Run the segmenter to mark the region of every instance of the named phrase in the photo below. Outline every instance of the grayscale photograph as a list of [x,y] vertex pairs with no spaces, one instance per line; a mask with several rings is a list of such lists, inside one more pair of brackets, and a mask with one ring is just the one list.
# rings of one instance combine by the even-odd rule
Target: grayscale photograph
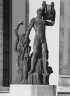
[[54,85],[56,86],[58,85],[59,67],[58,69],[59,63],[59,8],[60,10],[59,3],[61,2],[54,0],[55,1],[49,0],[51,1],[47,0],[43,1],[44,0],[19,0],[0,0],[0,17],[1,23],[0,30],[0,68],[1,72],[0,76],[0,82],[1,88],[0,86],[0,91],[5,92],[9,92],[10,88],[10,85],[14,86],[15,84],[17,87],[17,84],[22,85],[37,85],[35,86],[41,85],[40,87],[44,85],[45,87],[49,86],[49,87]]
[[[70,11],[69,13],[70,5],[70,0],[0,0],[0,91],[1,93],[5,92],[4,95],[5,96],[5,93],[7,93],[7,96],[19,96],[20,93],[25,95],[26,96],[70,96],[70,55],[70,44],[70,17]],[[3,95],[2,93],[1,96]]]

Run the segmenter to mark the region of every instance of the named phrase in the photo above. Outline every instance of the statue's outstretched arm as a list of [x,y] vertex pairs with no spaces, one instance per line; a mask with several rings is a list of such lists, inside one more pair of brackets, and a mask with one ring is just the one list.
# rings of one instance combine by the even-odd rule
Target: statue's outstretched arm
[[51,21],[47,20],[49,21],[45,21],[45,25],[48,26],[53,26],[55,22],[56,21]]
[[30,22],[29,26],[26,32],[26,38],[29,37],[30,32],[34,24],[35,19],[33,17]]

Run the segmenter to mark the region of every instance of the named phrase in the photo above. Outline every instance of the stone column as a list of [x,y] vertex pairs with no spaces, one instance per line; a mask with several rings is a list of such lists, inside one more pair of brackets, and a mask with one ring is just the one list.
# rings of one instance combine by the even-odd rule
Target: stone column
[[[64,9],[63,7],[64,13],[62,17],[60,13],[60,22],[62,21],[62,23],[60,23],[60,27],[61,28],[63,28],[64,35],[63,40],[63,49],[62,52],[63,50],[63,55],[61,55],[62,60],[63,58],[62,63],[61,61],[59,65],[60,69],[59,70],[60,74],[59,85],[70,85],[70,11],[69,13],[70,7],[70,0],[62,0],[62,1],[64,4]],[[60,34],[61,34],[61,30],[60,29]],[[60,50],[62,47],[61,45]],[[62,10],[62,5],[61,8]],[[62,38],[61,37],[61,39],[62,39]],[[61,35],[60,35],[60,36],[61,36]]]
[[0,86],[2,86],[3,76],[3,0],[0,0]]

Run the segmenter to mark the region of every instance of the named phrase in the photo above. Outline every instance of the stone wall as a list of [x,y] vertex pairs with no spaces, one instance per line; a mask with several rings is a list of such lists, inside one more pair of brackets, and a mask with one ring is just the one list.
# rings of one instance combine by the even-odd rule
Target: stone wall
[[[18,34],[22,34],[22,33],[25,33],[25,30],[27,29],[27,23],[28,23],[28,20],[27,17],[29,17],[28,15],[30,14],[27,14],[29,10],[28,8],[29,8],[29,5],[28,5],[28,0],[12,0],[12,81],[14,81],[16,79],[18,74],[17,74],[17,68],[19,67],[17,66],[17,53],[15,52],[15,43],[16,43],[16,39],[17,38],[14,31],[17,26],[19,22],[24,21],[24,25],[19,28],[19,31]],[[26,8],[26,5],[27,5],[27,8]],[[27,14],[27,15],[26,15]],[[26,25],[26,26],[25,26]]]

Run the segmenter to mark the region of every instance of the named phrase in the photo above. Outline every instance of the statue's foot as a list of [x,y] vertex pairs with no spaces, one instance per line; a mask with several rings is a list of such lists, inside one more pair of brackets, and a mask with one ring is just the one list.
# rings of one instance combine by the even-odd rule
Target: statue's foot
[[29,73],[28,71],[28,75],[32,74],[34,71],[35,70],[31,70]]

